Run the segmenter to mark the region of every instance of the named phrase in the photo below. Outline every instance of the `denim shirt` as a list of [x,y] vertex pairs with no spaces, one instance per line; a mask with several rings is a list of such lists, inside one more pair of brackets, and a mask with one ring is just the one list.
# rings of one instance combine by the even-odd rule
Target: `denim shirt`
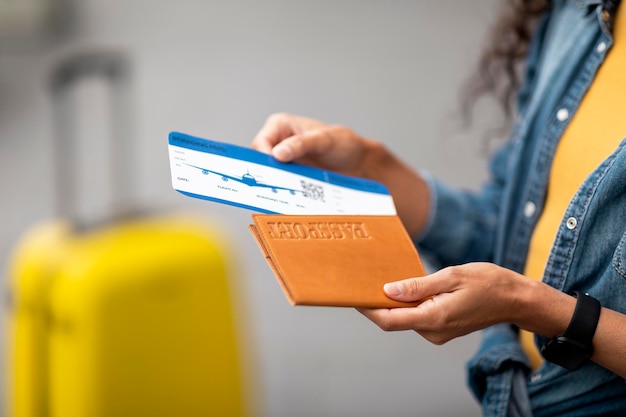
[[[611,33],[602,18],[601,0],[555,0],[541,22],[530,47],[525,76],[518,98],[519,116],[508,141],[491,158],[489,179],[479,191],[455,190],[427,175],[431,196],[431,216],[423,233],[415,240],[423,257],[436,267],[475,261],[490,261],[518,272],[523,272],[531,236],[544,204],[552,159],[558,142],[613,43]],[[564,292],[580,290],[598,299],[604,307],[626,313],[626,139],[586,178],[570,202],[560,224],[542,279],[544,283]],[[523,371],[530,405],[534,416],[626,415],[626,385],[625,380],[591,361],[575,372],[547,362],[531,373],[528,360],[519,344],[517,334],[509,324],[500,324],[484,330],[480,348],[468,364],[468,381],[473,393],[481,403],[485,416],[508,416],[515,372]],[[546,342],[545,338],[536,335],[535,342],[538,347]]]

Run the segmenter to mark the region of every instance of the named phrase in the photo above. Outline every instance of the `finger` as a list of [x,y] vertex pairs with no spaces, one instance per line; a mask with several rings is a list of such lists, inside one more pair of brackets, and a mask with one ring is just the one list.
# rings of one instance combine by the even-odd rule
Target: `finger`
[[293,126],[292,115],[285,113],[275,113],[268,117],[262,127],[258,132],[252,142],[252,148],[267,153],[272,153],[273,148],[284,139],[291,136],[295,133]]
[[414,308],[378,309],[359,309],[357,310],[385,331],[401,331],[412,330],[417,332],[428,341],[437,345],[441,345],[454,338],[466,334],[453,331],[447,331],[432,324],[432,309],[434,305],[433,301],[429,300]]
[[273,156],[282,161],[291,161],[312,155],[324,155],[332,152],[334,144],[334,138],[328,127],[323,129],[318,129],[295,135],[286,138],[276,145],[272,151]]
[[374,323],[384,331],[392,331],[415,330],[421,328],[426,316],[424,314],[421,308],[419,307],[398,308],[388,309],[358,309],[358,311]]

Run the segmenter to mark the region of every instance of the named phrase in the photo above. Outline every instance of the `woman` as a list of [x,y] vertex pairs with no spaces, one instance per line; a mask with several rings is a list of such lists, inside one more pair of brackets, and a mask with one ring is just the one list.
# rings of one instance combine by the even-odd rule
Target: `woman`
[[[626,291],[626,109],[626,11],[618,9],[616,1],[586,0],[518,1],[515,16],[505,19],[483,61],[483,75],[474,94],[492,90],[500,94],[506,107],[514,87],[516,120],[507,142],[491,157],[489,181],[477,193],[452,189],[424,173],[418,173],[376,141],[359,136],[350,129],[288,114],[271,115],[252,143],[256,149],[273,154],[278,160],[303,162],[350,175],[373,179],[385,183],[393,196],[399,215],[422,254],[441,269],[426,277],[387,283],[383,290],[391,298],[408,302],[432,297],[415,308],[360,310],[364,315],[386,331],[412,329],[436,345],[484,328],[481,347],[469,364],[469,384],[487,416],[526,415],[543,416],[626,415]],[[519,58],[524,58],[523,79],[518,88],[516,78]]]

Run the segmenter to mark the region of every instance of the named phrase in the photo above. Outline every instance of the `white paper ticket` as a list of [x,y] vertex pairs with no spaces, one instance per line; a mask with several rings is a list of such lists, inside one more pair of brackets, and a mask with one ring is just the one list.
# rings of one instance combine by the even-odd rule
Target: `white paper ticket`
[[270,155],[248,148],[196,137],[173,131],[169,136],[169,156],[173,188],[185,195],[265,213],[288,214],[319,214],[395,215],[396,211],[392,198],[387,189],[380,183],[364,179],[347,176],[300,164],[279,162]]

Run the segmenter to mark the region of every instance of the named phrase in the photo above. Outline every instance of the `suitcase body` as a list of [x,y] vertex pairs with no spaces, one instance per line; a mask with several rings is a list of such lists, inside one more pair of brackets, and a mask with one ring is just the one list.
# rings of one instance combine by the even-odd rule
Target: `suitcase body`
[[11,378],[8,382],[11,392],[9,416],[24,417],[237,416],[243,413],[242,382],[239,353],[229,292],[229,267],[223,238],[200,220],[181,215],[156,215],[119,221],[87,232],[75,232],[69,223],[53,222],[34,227],[17,246],[10,273],[14,307],[10,310]]
[[[128,64],[120,53],[90,53],[69,57],[52,74],[51,92],[57,123],[55,152],[58,214],[55,220],[31,227],[14,249],[9,275],[8,344],[8,417],[95,417],[238,416],[244,413],[239,348],[236,336],[229,286],[234,276],[228,242],[206,219],[184,213],[149,214],[133,208],[135,214],[119,216],[119,212],[129,210],[118,203],[133,194],[128,181],[136,176],[130,171],[132,146],[117,134],[129,130],[119,122],[129,116],[123,107],[127,81]],[[122,162],[111,163],[109,175],[113,179],[112,208],[108,215],[88,224],[77,219],[73,212],[76,201],[76,136],[73,127],[79,109],[71,105],[69,92],[85,77],[103,78],[111,88],[115,137],[110,140]]]

